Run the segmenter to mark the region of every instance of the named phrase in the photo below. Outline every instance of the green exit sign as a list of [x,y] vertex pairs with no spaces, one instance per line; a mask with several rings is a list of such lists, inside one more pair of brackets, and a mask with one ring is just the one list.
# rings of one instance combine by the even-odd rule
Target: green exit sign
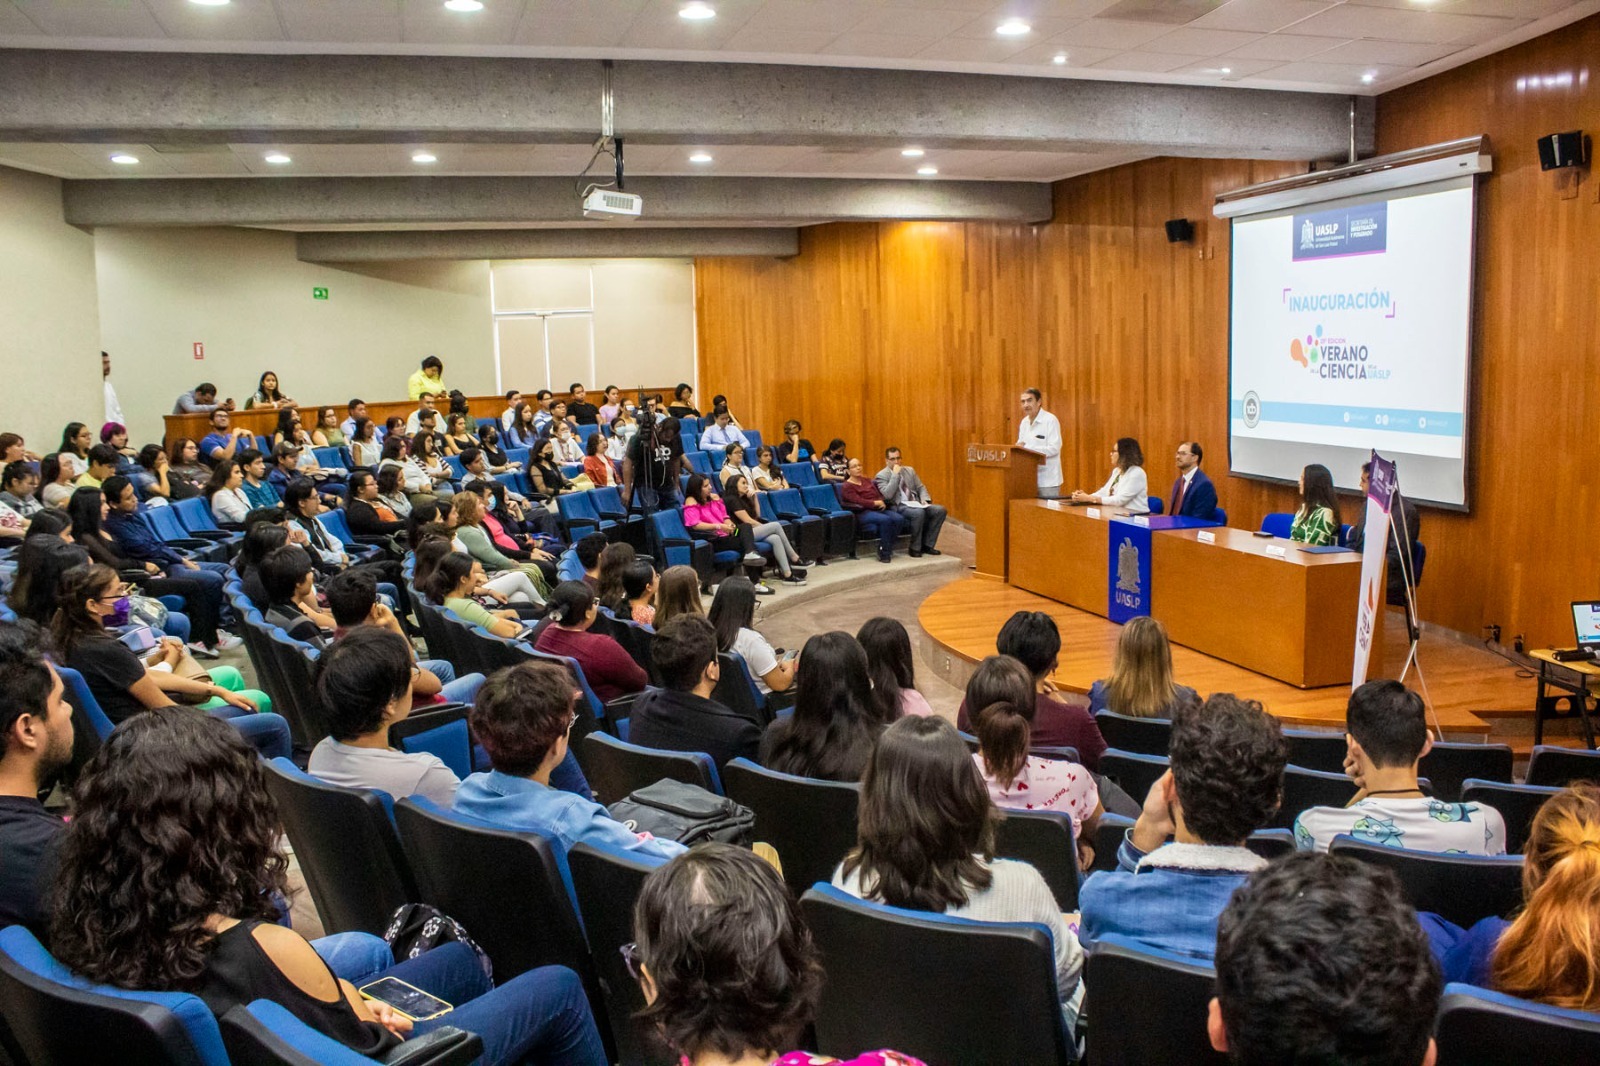
[[329,289],[326,287],[314,287],[312,291],[314,300],[329,300]]

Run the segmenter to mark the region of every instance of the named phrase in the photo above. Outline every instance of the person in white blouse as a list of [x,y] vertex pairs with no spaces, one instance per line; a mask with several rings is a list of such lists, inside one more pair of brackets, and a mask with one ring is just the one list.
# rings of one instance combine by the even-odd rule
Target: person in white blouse
[[553,430],[551,436],[555,460],[560,464],[581,463],[584,457],[584,448],[578,440],[569,423],[563,421],[558,423],[553,423]]
[[1142,466],[1143,460],[1142,450],[1136,438],[1117,439],[1111,454],[1114,464],[1114,468],[1106,484],[1094,493],[1088,493],[1078,490],[1072,493],[1072,500],[1081,503],[1096,504],[1120,508],[1132,514],[1149,514],[1147,476]]
[[1020,400],[1023,417],[1015,444],[1043,453],[1045,460],[1038,468],[1037,483],[1040,496],[1058,496],[1063,481],[1060,460],[1062,445],[1061,426],[1056,416],[1042,409],[1042,393],[1036,387],[1023,390]]

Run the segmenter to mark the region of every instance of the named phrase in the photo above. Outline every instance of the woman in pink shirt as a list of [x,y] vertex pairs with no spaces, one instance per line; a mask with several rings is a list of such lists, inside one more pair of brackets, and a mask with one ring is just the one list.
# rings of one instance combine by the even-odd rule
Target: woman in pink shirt
[[[699,473],[690,476],[686,489],[686,501],[683,508],[683,521],[689,531],[710,543],[714,551],[737,550],[742,551],[744,564],[751,567],[764,566],[765,558],[755,551],[755,543],[751,527],[737,523],[730,517],[723,501],[712,495],[712,481]],[[770,594],[773,590],[757,580],[757,593]]]
[[978,709],[974,720],[980,751],[973,755],[996,806],[1027,810],[1054,810],[1070,815],[1076,841],[1090,840],[1103,810],[1094,776],[1082,765],[1062,759],[1047,759],[1029,754],[1035,699],[1033,677],[1018,659],[999,655],[984,659],[968,684],[969,701]]
[[535,643],[535,649],[549,654],[566,656],[576,660],[595,695],[603,702],[642,691],[648,683],[648,675],[620,644],[610,636],[589,631],[598,614],[598,602],[589,586],[579,580],[561,583],[549,596],[547,616],[551,623],[543,627]]

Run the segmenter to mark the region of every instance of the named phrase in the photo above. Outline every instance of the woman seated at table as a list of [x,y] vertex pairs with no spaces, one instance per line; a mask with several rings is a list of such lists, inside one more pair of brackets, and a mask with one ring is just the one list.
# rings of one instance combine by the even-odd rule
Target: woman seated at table
[[274,409],[294,406],[294,401],[280,391],[277,375],[271,371],[266,371],[260,377],[257,390],[246,400],[245,409]]
[[1310,546],[1332,546],[1337,544],[1341,525],[1339,506],[1331,474],[1328,468],[1320,464],[1311,464],[1304,467],[1299,479],[1301,502],[1291,525],[1290,539]]
[[1094,493],[1074,491],[1071,498],[1075,501],[1119,508],[1133,514],[1149,514],[1147,477],[1142,465],[1144,460],[1141,447],[1135,438],[1126,437],[1116,440],[1111,455],[1114,467],[1107,483]]

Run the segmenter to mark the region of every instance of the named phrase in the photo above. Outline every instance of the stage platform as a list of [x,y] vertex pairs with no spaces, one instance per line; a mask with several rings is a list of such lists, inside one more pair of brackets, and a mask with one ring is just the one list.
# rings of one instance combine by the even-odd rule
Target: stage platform
[[[1063,688],[1086,694],[1093,682],[1108,675],[1121,627],[1104,618],[982,576],[969,576],[936,589],[921,605],[917,613],[922,630],[946,655],[939,671],[953,684],[964,685],[972,664],[994,652],[995,638],[1006,619],[1019,609],[1048,612],[1060,627],[1063,645],[1054,681]],[[1420,652],[1434,708],[1447,739],[1504,742],[1526,752],[1531,732],[1534,681],[1504,659],[1486,649],[1447,636],[1424,633]],[[1340,729],[1350,690],[1344,685],[1304,690],[1174,644],[1173,651],[1175,679],[1206,694],[1223,690],[1260,700],[1268,711],[1288,725]],[[1406,655],[1405,627],[1398,612],[1391,612],[1385,627],[1384,664],[1388,673],[1397,673]],[[1249,610],[1247,601],[1218,605],[1220,611]],[[1546,731],[1549,744],[1568,742]]]

